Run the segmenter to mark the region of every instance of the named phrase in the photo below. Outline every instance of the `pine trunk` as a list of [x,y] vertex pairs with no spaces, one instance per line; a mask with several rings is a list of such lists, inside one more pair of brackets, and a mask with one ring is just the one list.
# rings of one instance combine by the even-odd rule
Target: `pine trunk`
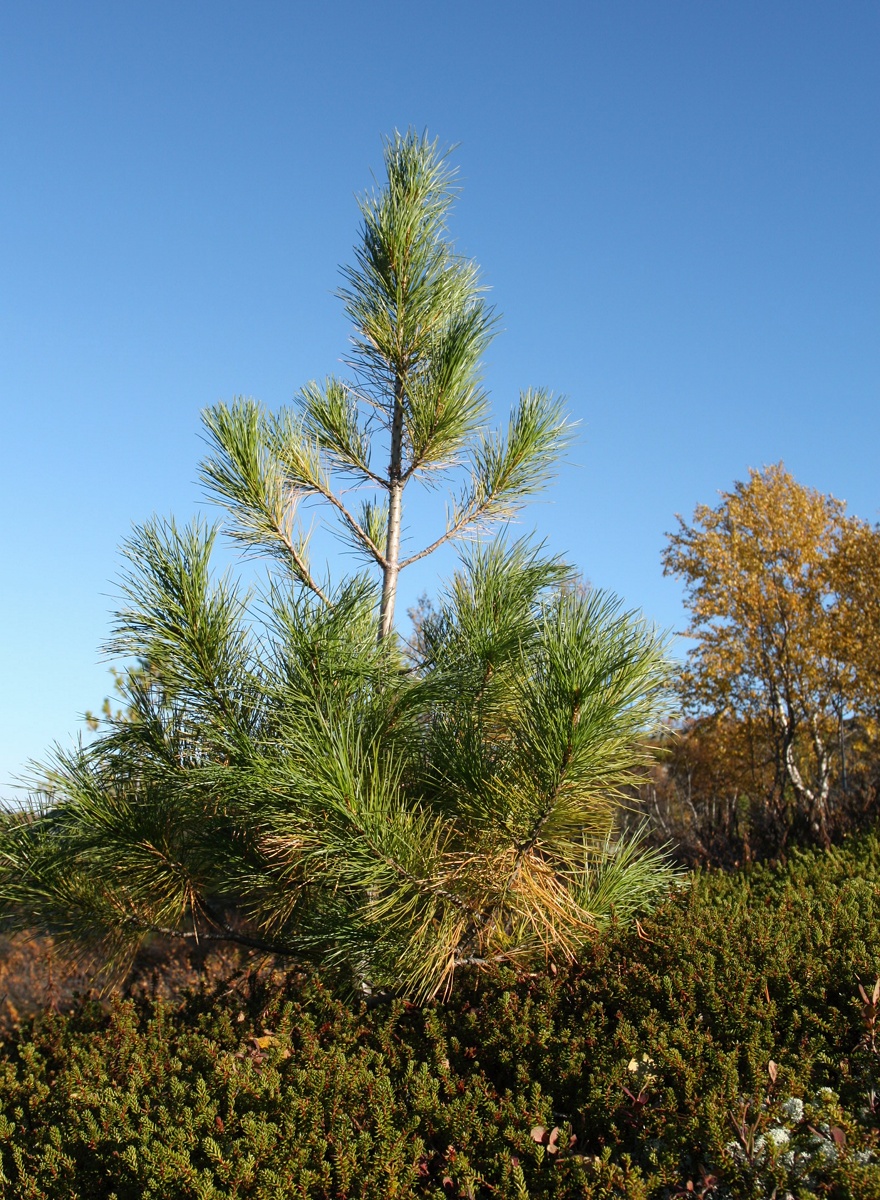
[[379,640],[382,640],[392,632],[399,569],[403,486],[402,473],[403,423],[403,383],[399,375],[395,387],[395,397],[392,423],[389,474],[389,498],[388,527],[380,613]]

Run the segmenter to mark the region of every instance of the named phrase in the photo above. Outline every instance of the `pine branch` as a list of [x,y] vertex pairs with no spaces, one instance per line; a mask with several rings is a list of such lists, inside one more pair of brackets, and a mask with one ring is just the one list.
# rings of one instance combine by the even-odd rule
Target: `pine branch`
[[299,471],[292,484],[278,468],[276,449],[272,444],[273,428],[258,405],[251,401],[239,400],[230,407],[221,403],[204,411],[203,422],[216,455],[203,461],[199,474],[208,492],[229,511],[234,521],[228,531],[233,538],[258,552],[282,553],[289,561],[297,578],[327,604],[329,598],[311,574],[306,553],[307,540],[293,538],[296,505],[300,497],[316,491],[321,467],[314,457],[301,452],[298,461]]
[[481,446],[475,451],[471,488],[457,506],[447,530],[422,550],[402,561],[401,569],[432,553],[448,541],[467,535],[468,531],[485,525],[510,520],[529,497],[549,482],[557,459],[570,439],[570,427],[564,418],[561,404],[542,392],[525,392],[511,417],[506,439],[500,434],[483,438]]
[[387,481],[370,469],[370,440],[368,432],[359,425],[357,400],[353,399],[351,389],[338,380],[329,378],[322,387],[312,382],[302,390],[298,402],[303,418],[303,430],[314,440],[339,468],[352,472],[366,482],[378,486],[386,486]]

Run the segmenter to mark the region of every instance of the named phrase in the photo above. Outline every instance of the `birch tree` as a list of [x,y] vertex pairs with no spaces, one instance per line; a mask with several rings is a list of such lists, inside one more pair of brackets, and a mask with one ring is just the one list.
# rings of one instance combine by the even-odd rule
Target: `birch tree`
[[[691,525],[680,518],[677,531],[669,535],[664,557],[665,572],[684,579],[691,620],[686,634],[695,640],[679,688],[687,711],[695,718],[709,713],[746,721],[771,750],[779,802],[789,795],[818,840],[827,843],[829,835],[829,799],[842,722],[854,713],[859,702],[853,649],[870,622],[844,623],[842,613],[856,618],[852,599],[869,584],[855,564],[864,562],[864,546],[854,540],[864,524],[846,515],[844,503],[797,483],[781,464],[750,472],[748,482],[737,482],[716,507],[698,505]],[[848,585],[842,562],[850,563]],[[842,558],[844,547],[852,547],[847,559]]]

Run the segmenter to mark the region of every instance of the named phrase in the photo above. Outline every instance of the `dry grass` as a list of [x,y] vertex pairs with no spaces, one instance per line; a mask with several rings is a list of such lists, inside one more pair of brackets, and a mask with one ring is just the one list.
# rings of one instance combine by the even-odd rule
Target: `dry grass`
[[213,985],[266,966],[265,956],[234,947],[198,946],[156,938],[139,950],[126,973],[110,980],[102,972],[103,962],[98,951],[72,958],[51,936],[32,934],[0,935],[0,1030],[7,1031],[38,1011],[49,1009],[64,1011],[72,1007],[78,996],[90,995],[157,996],[172,1001],[202,982]]

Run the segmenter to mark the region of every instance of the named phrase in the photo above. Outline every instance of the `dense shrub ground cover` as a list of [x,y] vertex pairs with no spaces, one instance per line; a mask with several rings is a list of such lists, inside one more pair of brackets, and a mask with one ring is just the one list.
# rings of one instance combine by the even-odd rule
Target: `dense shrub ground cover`
[[0,1192],[24,1200],[258,1197],[675,1197],[880,1197],[880,1038],[874,1039],[878,1008],[872,987],[880,969],[880,838],[873,835],[832,851],[796,854],[785,868],[760,867],[730,876],[706,872],[639,928],[613,930],[578,966],[524,978],[505,973],[464,978],[450,1001],[418,1008],[399,1002],[369,1009],[336,1001],[313,976],[253,977],[237,988],[193,994],[183,1001],[84,1003],[69,1015],[43,1014],[22,1026],[0,1049]]

